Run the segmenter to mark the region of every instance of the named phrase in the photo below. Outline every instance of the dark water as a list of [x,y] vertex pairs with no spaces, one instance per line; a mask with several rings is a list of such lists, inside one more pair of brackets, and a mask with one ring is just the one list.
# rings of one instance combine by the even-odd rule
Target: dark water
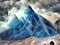
[[30,37],[34,37],[41,38],[52,36],[57,34],[57,31],[56,30],[49,21],[40,16],[34,12],[32,8],[30,6],[26,6],[28,7],[24,7],[28,9],[24,10],[25,12],[23,13],[27,15],[24,15],[28,17],[23,18],[25,17],[21,17],[21,19],[17,19],[19,18],[17,16],[15,16],[13,20],[12,18],[12,22],[10,22],[8,26],[9,26],[9,29],[5,30],[7,29],[3,29],[6,31],[1,32],[0,35],[0,39],[3,40],[18,40],[25,39]]

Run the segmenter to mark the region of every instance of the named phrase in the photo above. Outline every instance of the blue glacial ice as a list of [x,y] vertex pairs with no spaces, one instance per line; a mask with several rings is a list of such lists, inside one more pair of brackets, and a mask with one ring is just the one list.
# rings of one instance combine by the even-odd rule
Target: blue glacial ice
[[[25,5],[21,6],[21,8],[18,10],[15,8],[16,9],[15,12],[13,12],[11,11],[12,13],[10,14],[11,15],[10,19],[8,21],[6,24],[4,24],[6,26],[4,27],[5,29],[3,29],[4,31],[1,32],[0,34],[0,38],[1,40],[21,40],[21,39],[25,39],[30,37],[36,37],[36,38],[45,38],[45,37],[53,36],[57,34],[57,32],[56,30],[50,22],[39,15],[36,12],[33,11],[33,9],[30,6],[24,6]],[[14,10],[12,9],[12,10]],[[12,14],[12,13],[14,13]],[[14,17],[12,18],[12,17]],[[10,19],[12,19],[10,20]]]

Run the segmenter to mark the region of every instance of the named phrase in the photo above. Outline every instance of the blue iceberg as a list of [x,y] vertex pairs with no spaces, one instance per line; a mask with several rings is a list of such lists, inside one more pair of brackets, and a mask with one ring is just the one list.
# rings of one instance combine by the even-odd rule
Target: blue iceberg
[[[22,39],[25,39],[30,37],[36,37],[36,38],[45,38],[45,37],[49,37],[50,36],[56,35],[57,33],[56,29],[53,27],[53,25],[47,20],[42,17],[33,11],[33,9],[30,6],[25,6],[22,8],[22,12],[20,11],[21,10],[21,7],[20,10],[17,11],[16,14],[14,14],[14,17],[11,22],[9,22],[9,24],[6,26],[9,27],[8,29],[4,29],[5,30],[0,33],[0,38],[1,40],[22,40]],[[19,15],[17,14],[19,12],[20,14]],[[22,14],[23,14],[23,15]],[[22,15],[22,16],[21,15]]]

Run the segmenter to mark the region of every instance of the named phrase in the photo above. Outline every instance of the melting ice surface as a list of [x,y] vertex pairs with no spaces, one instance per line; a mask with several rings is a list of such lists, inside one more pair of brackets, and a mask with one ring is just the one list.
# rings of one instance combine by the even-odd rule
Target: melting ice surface
[[40,16],[41,15],[36,14],[30,6],[26,6],[25,5],[21,6],[18,10],[16,7],[14,7],[8,12],[10,16],[11,15],[11,17],[9,17],[9,19],[7,23],[3,25],[5,29],[2,30],[5,30],[1,32],[0,35],[0,39],[3,40],[18,40],[25,39],[31,37],[43,38],[46,37],[56,35],[57,33],[56,29],[52,26],[50,22]]

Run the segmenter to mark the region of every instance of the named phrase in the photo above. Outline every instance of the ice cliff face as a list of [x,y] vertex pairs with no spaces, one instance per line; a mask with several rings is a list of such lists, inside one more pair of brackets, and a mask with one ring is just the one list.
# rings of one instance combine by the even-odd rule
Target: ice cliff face
[[30,6],[22,5],[21,7],[19,6],[13,7],[9,12],[8,10],[8,15],[10,15],[6,24],[3,24],[3,25],[5,29],[2,30],[5,30],[1,32],[0,35],[0,39],[3,40],[14,40],[23,39],[31,37],[43,38],[46,37],[56,35],[57,33],[56,29],[51,25],[51,23],[39,15],[35,13],[37,12],[34,12],[32,8]]

